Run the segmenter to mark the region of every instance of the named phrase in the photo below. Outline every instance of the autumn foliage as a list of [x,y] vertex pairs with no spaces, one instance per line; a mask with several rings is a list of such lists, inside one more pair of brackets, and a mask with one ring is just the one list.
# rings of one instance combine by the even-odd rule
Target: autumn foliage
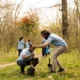
[[26,13],[26,15],[18,22],[18,26],[19,26],[23,34],[28,34],[33,31],[33,29],[37,28],[39,24],[39,18],[36,11],[31,9],[30,10],[30,11]]

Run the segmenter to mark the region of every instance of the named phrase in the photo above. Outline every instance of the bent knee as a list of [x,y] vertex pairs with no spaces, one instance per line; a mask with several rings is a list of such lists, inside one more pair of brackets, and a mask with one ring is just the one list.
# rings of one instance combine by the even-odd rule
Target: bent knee
[[53,54],[52,59],[57,59],[57,57],[58,56],[54,55]]

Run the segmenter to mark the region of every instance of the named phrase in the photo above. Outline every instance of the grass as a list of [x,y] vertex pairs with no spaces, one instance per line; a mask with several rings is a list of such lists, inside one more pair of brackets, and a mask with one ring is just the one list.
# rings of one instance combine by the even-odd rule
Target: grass
[[4,54],[0,55],[1,56],[0,59],[0,64],[4,64],[12,62],[15,62],[18,57],[17,55],[18,55],[17,51],[15,51],[17,52],[13,51],[8,53],[2,53]]
[[[65,67],[65,71],[60,73],[52,74],[54,73],[49,73],[48,67],[47,66],[48,62],[48,58],[51,57],[52,54],[46,57],[47,58],[41,58],[43,57],[39,58],[39,63],[36,67],[35,76],[34,77],[30,76],[26,75],[28,74],[23,75],[19,73],[20,69],[18,65],[17,64],[15,65],[4,68],[3,67],[0,71],[0,80],[80,80],[80,59],[78,57],[80,56],[77,56],[77,51],[71,51],[73,52],[62,54],[59,58],[59,59],[64,66]],[[28,66],[27,68],[26,66],[25,71],[27,71]]]
[[[11,62],[15,62],[17,60],[18,56],[18,51],[13,50],[8,53],[1,52],[0,57],[1,55],[0,60],[0,64],[6,64]],[[37,54],[37,55],[41,54],[41,49],[37,49],[35,50]]]

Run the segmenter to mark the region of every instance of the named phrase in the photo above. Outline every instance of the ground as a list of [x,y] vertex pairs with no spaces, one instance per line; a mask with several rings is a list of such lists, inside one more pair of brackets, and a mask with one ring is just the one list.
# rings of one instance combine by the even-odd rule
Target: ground
[[[16,64],[15,64],[11,66],[7,66],[3,68],[0,69],[0,80],[80,80],[80,59],[79,55],[76,54],[79,53],[75,50],[67,53],[62,54],[59,58],[58,58],[64,66],[65,67],[65,71],[60,73],[54,73],[56,74],[52,73],[49,73],[49,70],[47,66],[49,57],[51,58],[51,57],[53,53],[52,53],[48,56],[44,58],[43,57],[39,57],[39,63],[36,67],[35,76],[28,76],[27,74],[23,75],[19,73],[20,71],[20,69],[18,65]],[[14,58],[13,59],[13,60],[10,59],[9,58],[9,55],[7,60],[7,56],[6,59],[2,61],[1,59],[0,61],[0,65],[2,65],[8,63],[9,63],[9,60],[11,60],[10,61],[10,63],[16,61],[17,57],[16,57],[12,53],[11,55],[16,58]],[[25,68],[25,73],[27,70],[27,69],[29,66]]]

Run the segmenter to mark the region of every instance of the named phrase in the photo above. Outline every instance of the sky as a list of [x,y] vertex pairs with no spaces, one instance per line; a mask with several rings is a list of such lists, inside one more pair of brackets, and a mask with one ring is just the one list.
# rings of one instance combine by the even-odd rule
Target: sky
[[[22,7],[20,13],[19,17],[20,16],[26,15],[25,14],[25,12],[30,8],[34,8],[32,7],[39,8],[40,8],[40,13],[39,14],[40,18],[40,22],[43,24],[48,23],[53,21],[56,22],[56,16],[59,17],[61,17],[60,13],[61,15],[61,11],[59,11],[59,7],[51,8],[43,8],[46,7],[53,6],[53,5],[61,3],[61,0],[24,0],[23,4],[22,2]],[[68,3],[70,7],[73,7],[73,4],[74,0],[68,0]],[[15,0],[14,3],[19,3],[23,0]]]
[[[59,11],[59,7],[50,8],[46,8],[44,7],[49,7],[55,5],[56,4],[60,4],[61,2],[61,0],[24,0],[22,4],[22,6],[19,14],[19,18],[25,16],[25,12],[29,10],[31,8],[38,8],[39,10],[40,21],[43,23],[46,23],[46,20],[48,22],[52,21],[56,21],[56,16],[59,17],[60,17],[61,11]],[[23,0],[7,0],[10,1],[12,3],[16,4],[17,5]],[[74,0],[68,0],[68,3],[70,7],[74,7],[73,6],[74,2],[73,4]],[[6,3],[5,0],[2,0],[4,4]]]
[[[40,15],[40,20],[43,24],[44,23],[49,20],[49,21],[53,20],[51,19],[53,14],[55,16],[56,16],[57,10],[56,8],[52,9],[53,8],[49,9],[51,8],[43,8],[46,7],[52,6],[61,2],[59,1],[61,0],[24,0],[24,2],[22,4],[22,8],[20,14],[20,16],[25,15],[24,13],[30,8],[35,8],[33,7],[38,8],[40,8],[39,17]],[[22,0],[15,0],[15,3],[18,3]],[[55,18],[54,19],[55,21]]]

